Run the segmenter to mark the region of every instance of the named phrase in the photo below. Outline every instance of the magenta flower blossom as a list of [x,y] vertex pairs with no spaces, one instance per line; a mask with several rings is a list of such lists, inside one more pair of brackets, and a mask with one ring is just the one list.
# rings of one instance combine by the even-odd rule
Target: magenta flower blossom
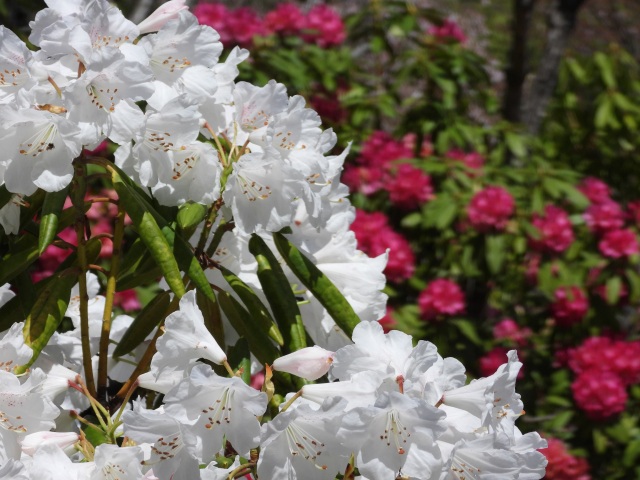
[[463,293],[459,286],[454,282],[447,279],[441,278],[433,281],[420,293],[418,300],[422,318],[426,320],[431,320],[444,315],[450,316],[462,313],[465,308],[465,302]]
[[588,299],[583,291],[578,287],[573,286],[569,287],[562,287],[557,289],[554,294],[555,299],[551,307],[552,312],[557,324],[561,326],[569,326],[582,321],[589,309],[589,304]]
[[639,247],[636,235],[632,230],[626,229],[608,231],[603,237],[598,244],[599,249],[602,254],[610,258],[616,259],[630,256],[639,252]]
[[482,232],[490,230],[503,230],[514,212],[515,208],[515,203],[513,198],[509,192],[503,188],[499,187],[487,187],[474,195],[467,207],[467,211],[470,223],[473,227]]
[[535,215],[532,221],[533,226],[536,227],[539,233],[539,238],[530,240],[532,247],[537,250],[553,253],[561,253],[568,249],[574,240],[574,233],[567,212],[558,207],[549,204],[545,209],[545,216]]

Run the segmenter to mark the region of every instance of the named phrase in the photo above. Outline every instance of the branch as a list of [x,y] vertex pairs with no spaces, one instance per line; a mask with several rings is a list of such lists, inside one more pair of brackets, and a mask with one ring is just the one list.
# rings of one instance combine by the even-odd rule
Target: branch
[[553,0],[550,7],[548,19],[549,25],[546,45],[532,86],[526,101],[522,108],[521,117],[528,130],[532,134],[537,134],[544,119],[547,107],[556,87],[559,67],[567,44],[575,25],[578,11],[586,0]]
[[512,44],[509,52],[507,68],[505,72],[506,81],[506,85],[503,103],[503,115],[506,120],[513,122],[520,122],[520,115],[524,81],[527,73],[528,44],[527,39],[535,0],[513,0],[513,20],[511,26]]

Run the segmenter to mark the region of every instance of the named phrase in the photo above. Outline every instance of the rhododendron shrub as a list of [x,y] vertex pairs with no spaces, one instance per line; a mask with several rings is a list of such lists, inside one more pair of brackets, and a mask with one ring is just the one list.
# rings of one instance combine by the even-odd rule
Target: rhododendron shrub
[[[222,38],[233,34],[233,44],[249,45],[266,27],[250,8],[231,10],[212,4],[200,7],[221,32],[202,22],[179,0],[168,1],[137,26],[106,0],[81,0],[68,4],[51,0],[30,25],[32,50],[12,32],[0,26],[0,146],[1,253],[0,278],[0,479],[260,479],[411,478],[441,480],[465,471],[496,477],[542,479],[545,473],[544,440],[536,431],[523,432],[515,425],[525,406],[515,387],[522,365],[515,349],[500,349],[485,376],[468,380],[465,366],[457,359],[439,354],[437,345],[396,330],[385,332],[382,324],[388,311],[385,272],[393,284],[401,285],[414,276],[415,259],[410,243],[393,229],[386,215],[354,209],[340,175],[350,148],[337,146],[337,136],[303,100],[272,79],[261,86],[238,80],[239,66],[250,53],[237,46],[223,56]],[[432,197],[430,178],[419,167],[382,160],[391,201],[400,209],[414,209]],[[323,49],[343,41],[344,23],[330,7],[318,4],[308,12],[300,34]],[[454,282],[442,279],[426,287],[429,316],[450,317],[464,312],[464,293]],[[292,7],[286,7],[291,23],[300,18]],[[281,34],[292,28],[273,23]],[[396,146],[410,156],[410,146]]]

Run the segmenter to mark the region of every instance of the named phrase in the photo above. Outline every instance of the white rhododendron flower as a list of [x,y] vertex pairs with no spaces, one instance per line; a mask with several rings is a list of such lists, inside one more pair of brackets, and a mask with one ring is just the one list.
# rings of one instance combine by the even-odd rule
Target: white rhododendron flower
[[311,381],[316,380],[327,373],[333,361],[334,352],[328,351],[318,346],[314,346],[301,349],[290,354],[277,358],[273,363],[272,368],[275,370],[290,373],[301,377]]

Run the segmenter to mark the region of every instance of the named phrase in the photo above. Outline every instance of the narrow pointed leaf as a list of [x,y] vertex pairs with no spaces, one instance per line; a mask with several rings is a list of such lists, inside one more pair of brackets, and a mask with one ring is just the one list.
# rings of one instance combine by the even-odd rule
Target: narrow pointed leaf
[[279,233],[274,233],[273,236],[276,247],[291,270],[313,294],[323,306],[339,327],[350,337],[356,325],[361,321],[351,306],[339,290],[328,277],[324,274],[285,237]]
[[271,316],[267,308],[251,288],[238,277],[223,266],[218,266],[222,274],[227,282],[241,299],[251,315],[247,318],[247,322],[251,323],[251,326],[256,328],[266,334],[280,346],[284,346],[284,341],[281,333]]
[[30,235],[24,235],[15,243],[13,252],[6,255],[0,261],[0,285],[7,283],[22,272],[26,270],[31,264],[37,260],[38,256],[38,250],[37,239]]
[[258,276],[260,283],[284,338],[284,348],[287,353],[296,351],[307,346],[306,334],[297,302],[290,283],[275,256],[263,239],[254,233],[249,242],[249,250],[256,259],[258,264]]
[[167,283],[171,289],[178,297],[182,297],[186,292],[178,264],[173,254],[172,249],[153,215],[145,208],[145,206],[123,181],[114,175],[112,179],[119,198],[133,222],[137,230],[139,235],[149,250],[152,256],[161,270]]
[[[78,266],[77,258],[74,253],[74,263],[71,267],[59,268],[45,284],[39,293],[37,299],[26,320],[23,330],[25,344],[31,347],[33,354],[28,363],[18,368],[15,373],[24,373],[28,367],[33,364],[56,330],[63,318],[69,304],[72,287],[77,283],[79,268],[73,268]],[[97,261],[101,245],[100,239],[89,239],[86,250],[88,264]]]
[[220,305],[228,320],[241,337],[245,338],[249,344],[252,352],[262,364],[270,364],[281,355],[276,347],[270,340],[266,339],[262,333],[250,328],[245,319],[249,317],[249,314],[245,308],[227,292],[219,292],[218,299]]
[[43,205],[42,214],[40,225],[38,247],[39,255],[52,243],[58,230],[59,218],[63,209],[65,200],[68,194],[70,186],[58,192],[50,192],[46,193]]
[[[191,247],[186,240],[179,235],[170,227],[168,222],[152,206],[146,194],[136,185],[120,170],[112,165],[112,181],[118,193],[123,192],[128,201],[135,203],[139,216],[147,214],[147,223],[150,224],[152,219],[160,230],[161,235],[172,252],[171,259],[165,266],[171,274],[173,285],[169,284],[172,289],[176,288],[183,293],[177,295],[184,295],[184,286],[181,279],[182,288],[177,283],[175,277],[175,269],[185,271],[194,285],[208,297],[211,301],[215,302],[216,298],[203,270]],[[162,248],[163,254],[167,252],[163,244]],[[163,265],[158,264],[166,275]],[[135,220],[129,211],[127,211],[134,222]],[[157,262],[158,258],[151,252]],[[152,230],[157,234],[157,228]]]
[[170,293],[164,290],[154,297],[135,318],[123,336],[113,352],[113,357],[120,357],[130,352],[143,342],[148,335],[152,332],[167,315],[169,306],[171,302]]

